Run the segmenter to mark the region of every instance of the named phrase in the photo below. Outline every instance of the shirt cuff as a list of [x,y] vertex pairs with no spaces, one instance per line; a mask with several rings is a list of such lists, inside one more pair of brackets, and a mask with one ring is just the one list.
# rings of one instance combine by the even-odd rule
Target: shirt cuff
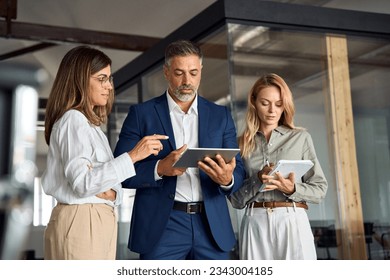
[[113,201],[114,206],[119,206],[123,200],[123,190],[119,187],[121,187],[119,184],[118,188],[119,186],[118,190],[117,188],[113,188],[116,192],[116,199],[117,200]]
[[161,180],[163,178],[159,176],[157,170],[158,164],[160,160],[158,160],[155,166],[154,171],[154,175],[155,181]]
[[232,176],[232,180],[231,184],[230,184],[226,186],[220,185],[221,188],[226,191],[230,190],[233,186],[234,184],[234,175]]
[[134,176],[136,173],[134,165],[131,158],[127,152],[113,159],[113,165],[118,177],[120,183],[121,182],[122,182],[128,178]]

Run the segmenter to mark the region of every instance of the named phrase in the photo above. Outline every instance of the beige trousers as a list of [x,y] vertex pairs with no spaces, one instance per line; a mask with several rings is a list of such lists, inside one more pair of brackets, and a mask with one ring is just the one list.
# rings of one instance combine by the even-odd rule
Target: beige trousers
[[49,260],[114,260],[116,256],[117,228],[117,221],[114,208],[105,204],[86,204],[74,205],[58,204],[53,209],[51,215],[50,220],[46,228],[44,236],[44,259]]

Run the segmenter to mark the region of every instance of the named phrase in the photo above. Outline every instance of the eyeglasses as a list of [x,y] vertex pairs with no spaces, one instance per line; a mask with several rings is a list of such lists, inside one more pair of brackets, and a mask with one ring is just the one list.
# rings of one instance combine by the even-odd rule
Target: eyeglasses
[[91,77],[99,81],[100,82],[102,87],[103,87],[106,82],[109,81],[110,84],[113,85],[113,77],[112,75],[108,76],[104,75],[100,75],[102,76],[94,77],[93,76]]

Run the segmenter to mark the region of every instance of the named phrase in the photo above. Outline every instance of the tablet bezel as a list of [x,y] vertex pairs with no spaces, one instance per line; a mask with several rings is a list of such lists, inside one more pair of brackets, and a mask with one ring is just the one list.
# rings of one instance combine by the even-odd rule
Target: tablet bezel
[[182,155],[180,159],[172,166],[177,167],[182,167],[186,168],[193,167],[198,168],[198,161],[202,160],[207,156],[213,159],[215,159],[216,154],[220,154],[225,160],[225,162],[228,162],[240,152],[240,148],[188,148]]

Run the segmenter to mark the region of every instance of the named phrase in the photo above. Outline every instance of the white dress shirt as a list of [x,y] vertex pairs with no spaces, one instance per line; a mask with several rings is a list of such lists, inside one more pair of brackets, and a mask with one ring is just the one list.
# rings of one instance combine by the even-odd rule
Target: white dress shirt
[[[198,148],[198,124],[199,126],[198,117],[198,96],[197,94],[187,113],[184,113],[176,102],[172,98],[166,91],[166,93],[171,121],[173,129],[176,146],[177,150],[185,144],[187,144],[187,148]],[[177,183],[175,197],[175,201],[188,202],[196,202],[203,201],[203,197],[201,187],[198,168],[187,168],[185,172],[181,176],[177,176]],[[220,185],[221,189],[227,190],[231,189],[234,184],[234,176],[232,176],[232,182],[226,186]],[[158,161],[156,164],[154,173],[156,181],[162,179],[157,172]]]
[[[89,123],[86,117],[80,112],[76,110],[69,110],[55,123],[51,132],[49,149],[47,159],[47,167],[42,176],[42,186],[45,193],[54,197],[58,202],[68,204],[103,203],[113,206],[118,206],[122,201],[123,193],[121,182],[130,177],[136,175],[133,163],[127,152],[116,158],[114,158],[106,136],[100,128]],[[96,197],[96,194],[109,190],[113,189],[118,193],[114,202]]]
[[[177,150],[185,144],[187,144],[187,148],[198,148],[198,97],[196,96],[187,113],[184,113],[178,105],[167,92],[168,105]],[[185,173],[177,177],[177,184],[175,198],[176,201],[187,202],[193,202],[202,201],[203,199],[199,176],[199,168],[187,168]]]

